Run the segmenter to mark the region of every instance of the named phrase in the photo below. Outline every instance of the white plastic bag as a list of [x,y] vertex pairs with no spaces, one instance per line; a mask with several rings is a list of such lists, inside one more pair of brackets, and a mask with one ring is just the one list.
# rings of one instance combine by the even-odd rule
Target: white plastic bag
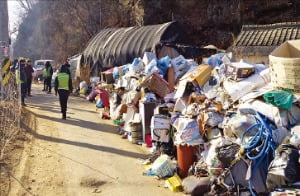
[[175,139],[174,144],[177,145],[182,145],[186,144],[191,145],[198,145],[203,143],[203,139],[201,135],[199,130],[199,126],[197,122],[197,120],[189,118],[179,117],[181,118],[177,118],[173,124],[177,131],[175,135]]
[[144,66],[142,60],[139,58],[135,58],[132,63],[133,64],[130,64],[129,68],[129,72],[132,74],[140,73],[140,72],[144,71]]
[[173,176],[175,168],[176,168],[175,166],[170,159],[168,155],[161,155],[161,156],[157,158],[151,166],[151,170],[155,173],[154,174],[160,177],[169,177]]
[[145,67],[145,71],[147,75],[149,75],[155,72],[159,72],[159,69],[157,67],[157,60],[155,59],[151,60]]
[[146,65],[146,66],[153,60],[157,60],[156,53],[150,52],[145,52],[142,60],[143,60],[144,65]]
[[80,90],[84,88],[86,88],[87,90],[88,86],[86,81],[82,81],[82,83],[81,81],[79,85],[80,89]]
[[186,63],[186,59],[181,55],[177,57],[172,59],[171,62],[172,66],[174,69],[174,71],[175,73],[179,71],[185,67],[187,62]]
[[226,91],[230,96],[233,102],[234,101],[235,102],[236,101],[250,92],[255,89],[258,88],[262,87],[269,83],[270,83],[270,74],[269,69],[266,69],[264,70],[258,74],[254,74],[246,79],[239,82],[229,81],[231,80],[225,80],[223,84]]

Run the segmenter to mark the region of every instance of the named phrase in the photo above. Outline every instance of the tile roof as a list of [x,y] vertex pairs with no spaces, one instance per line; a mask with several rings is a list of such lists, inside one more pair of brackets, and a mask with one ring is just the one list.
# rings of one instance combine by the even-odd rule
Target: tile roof
[[241,32],[238,37],[233,46],[239,47],[250,46],[278,46],[287,40],[289,40],[300,39],[300,22],[292,22],[288,23],[280,23],[264,25],[243,25]]

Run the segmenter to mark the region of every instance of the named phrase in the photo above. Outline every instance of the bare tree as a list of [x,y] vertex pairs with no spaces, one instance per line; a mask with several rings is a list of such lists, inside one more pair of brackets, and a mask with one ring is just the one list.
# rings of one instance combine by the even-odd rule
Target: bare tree
[[26,12],[24,13],[28,13],[32,10],[33,6],[36,2],[36,0],[17,0],[17,1],[22,9]]

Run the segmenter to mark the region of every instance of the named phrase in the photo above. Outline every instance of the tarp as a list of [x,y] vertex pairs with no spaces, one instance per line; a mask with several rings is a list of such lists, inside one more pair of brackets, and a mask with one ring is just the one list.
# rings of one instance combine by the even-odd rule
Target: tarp
[[134,58],[143,56],[143,53],[147,51],[156,51],[156,47],[160,44],[165,43],[187,43],[186,37],[177,22],[163,23],[165,24],[143,26],[139,27],[115,28],[111,28],[105,29],[101,31],[91,39],[83,53],[84,63],[88,64],[93,69],[94,66],[100,66],[106,68],[123,65],[127,63],[131,63]]
[[78,55],[76,55],[72,57],[68,58],[68,63],[69,61],[71,74],[73,81],[76,77],[80,77],[80,66],[82,55],[80,54]]

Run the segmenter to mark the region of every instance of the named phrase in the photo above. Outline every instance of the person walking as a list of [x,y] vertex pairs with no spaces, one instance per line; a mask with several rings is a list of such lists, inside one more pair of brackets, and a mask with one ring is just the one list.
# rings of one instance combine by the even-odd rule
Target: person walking
[[60,66],[63,67],[63,66],[67,67],[68,71],[68,73],[71,77],[72,78],[71,74],[71,70],[70,67],[71,67],[68,61],[65,61],[63,65]]
[[62,119],[66,120],[67,105],[68,99],[69,96],[73,89],[72,85],[72,81],[68,71],[68,69],[66,66],[62,66],[60,71],[55,79],[55,93],[56,97],[58,93],[59,97],[60,105],[61,107]]
[[31,93],[32,79],[33,79],[32,75],[34,71],[31,63],[31,62],[30,58],[29,60],[27,60],[25,69],[27,80],[27,94],[30,98],[32,96]]
[[45,65],[45,68],[43,70],[43,76],[44,82],[44,86],[42,91],[47,91],[48,90],[47,87],[47,70]]
[[52,79],[53,71],[51,64],[48,60],[45,65],[45,72],[44,72],[46,83],[46,87],[45,91],[46,90],[48,94],[51,94],[51,90],[52,88],[51,83]]
[[27,81],[25,69],[25,60],[23,59],[22,58],[19,62],[19,66],[16,72],[17,78],[17,82],[20,82],[21,86],[21,104],[22,106],[26,106],[25,102],[25,98],[27,93]]

